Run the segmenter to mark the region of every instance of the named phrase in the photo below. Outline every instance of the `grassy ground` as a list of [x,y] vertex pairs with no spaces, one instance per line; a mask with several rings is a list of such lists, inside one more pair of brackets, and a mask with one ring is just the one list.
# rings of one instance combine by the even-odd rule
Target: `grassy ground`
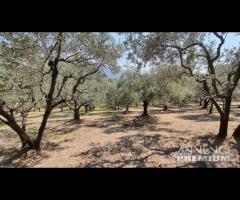
[[[240,109],[233,110],[231,116],[229,124],[229,137],[224,141],[216,141],[215,137],[218,131],[219,121],[219,117],[216,112],[209,116],[205,110],[199,110],[198,105],[190,105],[180,108],[172,108],[168,111],[164,112],[159,108],[155,107],[151,107],[149,113],[151,116],[146,118],[140,117],[143,108],[130,108],[129,113],[124,113],[124,110],[112,110],[107,108],[101,107],[96,108],[93,112],[81,114],[81,122],[77,124],[71,121],[73,113],[67,109],[62,112],[59,110],[54,110],[49,119],[42,143],[42,151],[40,155],[32,151],[26,153],[19,150],[21,145],[18,138],[14,132],[7,127],[0,124],[0,167],[187,167],[240,167],[239,157],[240,153],[239,142],[234,140],[231,135],[234,129],[239,123]],[[230,162],[180,162],[175,160],[180,146],[188,146],[211,145],[214,143],[227,146],[231,149],[232,155]],[[34,136],[41,121],[42,112],[35,111],[30,114],[30,118],[28,122],[28,132],[32,136]]]

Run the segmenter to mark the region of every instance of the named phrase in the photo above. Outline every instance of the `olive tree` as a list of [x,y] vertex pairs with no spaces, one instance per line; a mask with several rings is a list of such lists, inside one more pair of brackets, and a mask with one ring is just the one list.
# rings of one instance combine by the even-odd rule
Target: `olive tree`
[[[130,34],[128,38],[128,44],[132,50],[131,52],[136,61],[139,57],[146,62],[151,62],[152,64],[161,63],[176,63],[183,71],[186,74],[193,77],[196,81],[202,85],[202,89],[206,95],[213,103],[220,115],[220,123],[218,135],[224,139],[227,135],[228,124],[232,97],[232,95],[239,82],[240,76],[240,60],[239,62],[240,49],[236,48],[228,49],[224,51],[223,47],[228,33],[223,32],[219,33],[218,32],[208,33],[171,32],[168,33],[164,32],[156,32],[158,33]],[[220,80],[218,74],[216,73],[216,69],[219,64],[223,65],[226,70],[224,75],[224,79]],[[224,102],[224,108],[221,108],[216,99],[222,99]]]
[[[0,120],[14,130],[18,135],[22,143],[22,147],[28,146],[33,149],[40,150],[40,146],[43,134],[47,124],[48,119],[53,109],[61,104],[72,100],[78,88],[79,84],[83,82],[86,77],[96,72],[101,66],[114,63],[119,51],[119,47],[114,44],[114,40],[105,33],[23,33],[20,32],[16,33],[0,33],[0,70],[5,72],[7,76],[1,76],[0,115]],[[28,112],[40,102],[43,102],[44,107],[44,111],[40,125],[35,138],[30,138],[26,125],[26,117]],[[72,96],[63,94],[64,89],[68,83],[72,79],[76,80],[72,88]],[[13,115],[17,111],[24,113],[22,116],[24,123],[20,123]],[[81,65],[79,74],[74,70],[70,70],[74,65],[77,69]],[[7,91],[9,95],[5,95]],[[11,99],[15,99],[13,103]]]
[[159,93],[156,89],[156,85],[154,84],[153,77],[150,73],[146,73],[136,72],[134,78],[135,88],[136,92],[139,97],[139,98],[143,103],[143,112],[142,116],[148,116],[148,108],[149,104],[153,99],[153,98],[159,94]]
[[96,73],[103,68],[109,68],[114,70],[118,69],[117,59],[119,58],[122,50],[120,45],[117,45],[113,39],[109,34],[105,33],[82,33],[77,34],[71,33],[72,37],[68,40],[69,45],[68,54],[67,58],[60,60],[70,67],[66,73],[71,75],[67,75],[72,78],[71,82],[69,83],[71,88],[70,88],[67,96],[69,96],[71,100],[66,103],[74,112],[74,120],[79,123],[80,117],[79,111],[81,107],[85,104],[82,100],[82,91],[81,87],[88,78]]

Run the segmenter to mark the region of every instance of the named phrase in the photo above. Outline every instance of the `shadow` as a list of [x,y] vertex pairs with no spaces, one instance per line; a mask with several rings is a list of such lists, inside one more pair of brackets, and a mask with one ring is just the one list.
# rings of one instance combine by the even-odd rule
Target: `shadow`
[[[105,131],[108,135],[109,134],[116,132],[123,132],[131,130],[135,130],[139,131],[143,130],[143,128],[148,131],[159,132],[163,131],[173,133],[187,133],[190,131],[182,131],[171,128],[165,128],[160,126],[168,126],[172,123],[170,122],[158,122],[158,120],[157,118],[153,116],[148,116],[150,117],[138,117],[130,121],[124,122],[119,126],[117,127],[113,127],[109,128]],[[161,127],[158,127],[159,126]]]
[[110,116],[118,113],[116,112],[118,111],[92,111],[94,112],[83,113],[83,115],[95,115],[106,116]]
[[82,126],[85,121],[84,119],[81,119],[79,123],[77,123],[73,120],[67,120],[69,121],[64,120],[65,122],[51,128],[45,129],[48,130],[49,130],[51,134],[61,135],[66,134],[72,133],[74,131],[78,129]]
[[21,149],[15,148],[8,149],[2,148],[0,150],[0,157],[3,157],[1,161],[0,162],[0,168],[10,168],[8,167],[26,168],[33,167],[38,164],[44,159],[48,158],[49,156],[43,151],[53,151],[58,152],[68,147],[63,147],[59,145],[61,144],[72,140],[68,139],[68,140],[64,140],[64,141],[57,144],[58,143],[50,142],[42,142],[41,147],[41,152],[37,152],[28,148]]
[[12,166],[12,162],[17,159],[23,156],[24,154],[25,156],[30,149],[26,148],[20,150],[15,148],[11,149],[5,149],[1,148],[0,155],[4,157],[2,161],[0,161],[0,167],[6,168],[4,167],[10,167]]
[[117,116],[108,117],[110,118],[98,119],[99,120],[92,121],[89,123],[85,123],[84,125],[85,127],[96,128],[105,128],[105,129],[112,125],[115,125],[116,123],[118,124],[122,122],[123,121],[123,117],[119,115],[115,115]]
[[[142,128],[146,128],[151,126],[152,128],[153,129],[157,123],[157,118],[151,116],[147,117],[143,117],[139,116],[141,117],[137,117],[132,120],[128,121],[127,119],[123,119],[122,117],[114,118],[105,120],[103,124],[105,125],[105,129],[104,132],[108,134],[111,134],[117,132],[123,132],[131,130],[142,130]],[[114,125],[116,125],[117,123],[117,128],[116,126],[112,127],[109,126]],[[102,128],[104,127],[102,126],[101,126]]]
[[127,112],[126,110],[121,113],[121,114],[125,115],[132,114],[136,113],[136,111],[128,110]]
[[196,141],[200,144],[198,145],[207,145],[209,148],[210,146],[214,148],[221,146],[226,139],[221,137],[219,137],[213,133],[209,132],[211,133],[206,134],[208,135],[200,136],[194,138],[192,139]]
[[95,146],[84,152],[77,154],[72,155],[72,157],[81,157],[85,162],[80,164],[78,167],[96,168],[101,167],[120,167],[118,168],[127,167],[131,167],[142,168],[154,166],[158,168],[161,163],[157,162],[153,159],[150,159],[154,156],[168,157],[179,150],[179,144],[174,147],[164,147],[164,143],[165,144],[173,138],[169,138],[161,136],[157,134],[153,135],[136,134],[132,136],[126,136],[120,137],[117,141],[113,143],[109,143],[103,146]]
[[[177,117],[185,120],[191,120],[199,122],[215,121],[220,121],[220,116],[211,115],[205,114],[198,114],[194,115],[187,115],[179,116]],[[234,121],[234,119],[230,117],[229,120],[230,121]]]
[[171,133],[176,133],[185,134],[191,132],[188,130],[177,130],[172,128],[168,128],[162,127],[160,126],[168,126],[172,123],[170,122],[159,122],[157,117],[153,116],[144,117],[140,116],[133,118],[135,119],[128,120],[130,119],[126,117],[122,117],[125,115],[118,115],[113,117],[100,120],[94,121],[88,124],[84,124],[85,127],[98,128],[104,129],[103,133],[110,134],[131,131],[141,131],[143,130],[155,132],[159,132],[163,131]]
[[233,137],[233,138],[236,142],[236,146],[235,146],[238,152],[239,157],[240,155],[240,138],[238,137]]
[[66,148],[59,146],[61,145],[53,142],[44,142],[46,143],[42,144],[42,150],[53,151],[59,151],[64,149]]
[[178,168],[216,168],[216,167],[215,163],[211,162],[200,161],[196,161],[198,162],[188,163],[175,167]]
[[188,111],[186,110],[173,110],[169,109],[167,110],[163,111],[165,110],[149,110],[149,114],[152,115],[165,114],[180,113],[184,113]]

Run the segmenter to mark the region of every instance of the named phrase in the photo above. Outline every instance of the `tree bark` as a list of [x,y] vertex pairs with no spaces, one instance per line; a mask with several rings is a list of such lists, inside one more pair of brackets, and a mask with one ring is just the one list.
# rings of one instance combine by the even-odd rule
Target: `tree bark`
[[231,96],[226,98],[225,97],[225,102],[224,111],[222,115],[219,116],[221,117],[219,131],[218,136],[224,138],[227,136],[228,126],[229,118],[231,103]]
[[127,105],[125,111],[128,112],[129,110],[129,105]]
[[225,101],[223,99],[222,110],[225,110]]
[[63,112],[64,107],[65,106],[61,105],[61,112]]
[[168,106],[166,105],[163,106],[163,111],[164,111],[168,110]]
[[20,138],[22,144],[22,148],[24,148],[28,143],[28,145],[31,149],[34,148],[33,142],[32,141],[28,135],[26,134],[24,130],[20,128],[17,124],[13,122],[10,127],[17,133]]
[[80,121],[80,111],[79,113],[81,106],[79,105],[78,104],[77,100],[74,100],[74,110],[73,108],[74,113],[73,120],[77,123],[81,122]]
[[26,122],[27,120],[26,119],[28,115],[26,114],[28,113],[21,113],[22,121],[22,128],[25,133],[26,127]]
[[211,104],[209,110],[209,114],[212,114],[213,110],[213,101],[211,99]]
[[234,138],[240,139],[240,125],[238,125],[238,127],[234,130],[233,135]]
[[43,134],[47,123],[47,121],[50,115],[52,110],[51,106],[47,106],[45,111],[41,125],[38,132],[38,136],[37,137],[35,141],[34,139],[34,149],[39,150],[40,150],[40,145]]
[[144,108],[142,116],[149,116],[148,113],[148,106],[149,102],[145,100],[143,102],[143,108]]
[[204,101],[203,99],[203,104],[202,109],[207,109],[207,107],[209,103],[210,100],[209,99],[205,99]]
[[[30,148],[33,148],[33,144],[30,138],[26,133],[17,123],[14,117],[11,112],[10,114],[5,111],[4,111],[2,106],[3,104],[0,104],[0,114],[7,120],[0,120],[2,121],[14,130],[18,135],[20,139],[22,144],[22,148],[23,148],[28,144]],[[1,103],[1,100],[0,102]]]
[[93,109],[93,107],[89,105],[88,106],[88,111],[92,111]]
[[75,109],[74,112],[74,121],[78,123],[80,122],[80,116],[79,109]]
[[88,111],[88,105],[83,106],[85,107],[85,113],[89,112]]

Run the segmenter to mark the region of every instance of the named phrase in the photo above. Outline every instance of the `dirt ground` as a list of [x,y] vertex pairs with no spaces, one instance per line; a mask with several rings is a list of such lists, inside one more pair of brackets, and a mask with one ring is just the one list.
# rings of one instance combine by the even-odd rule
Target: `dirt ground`
[[[7,127],[0,124],[0,167],[44,167],[53,168],[66,167],[70,168],[81,167],[240,167],[240,142],[231,137],[233,131],[239,123],[240,109],[236,108],[232,113],[229,123],[228,137],[223,141],[216,140],[219,124],[219,117],[217,113],[210,115],[204,110],[200,110],[198,105],[190,105],[180,108],[172,108],[168,111],[161,111],[161,108],[149,107],[149,114],[152,116],[147,118],[139,117],[142,112],[142,108],[130,108],[130,112],[126,114],[122,110],[116,111],[96,109],[95,111],[86,114],[82,114],[80,124],[76,124],[71,121],[72,116],[72,112],[68,110],[61,112],[57,110],[53,112],[47,126],[42,143],[42,150],[40,155],[33,151],[25,152],[20,150],[21,145],[16,134]],[[185,147],[198,146],[203,145],[223,145],[229,147],[231,151],[231,160],[223,162],[212,162],[201,161],[194,162],[190,161],[178,161],[176,158],[180,147]],[[33,112],[28,123],[28,129],[31,134],[35,133],[41,119],[41,112]]]

